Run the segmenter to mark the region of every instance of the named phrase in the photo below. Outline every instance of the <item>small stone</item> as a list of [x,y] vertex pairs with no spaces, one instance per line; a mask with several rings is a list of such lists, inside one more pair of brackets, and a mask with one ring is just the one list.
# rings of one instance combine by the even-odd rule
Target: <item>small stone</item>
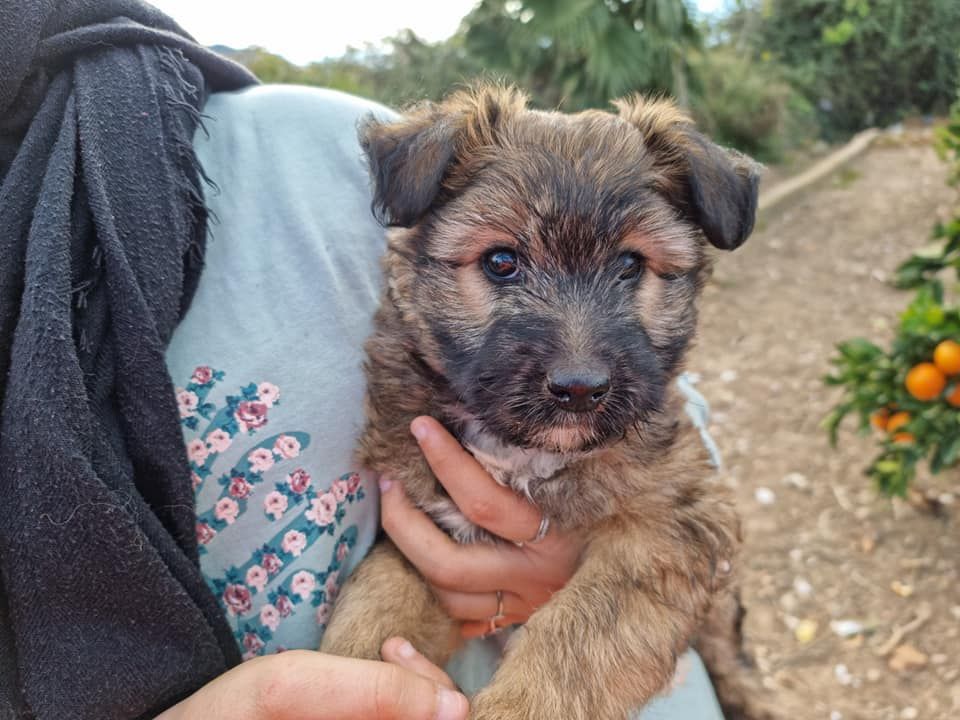
[[861,622],[854,620],[845,619],[830,621],[830,627],[833,632],[840,637],[844,638],[858,635],[864,632],[865,628]]
[[809,597],[813,591],[812,585],[805,579],[801,577],[796,577],[793,582],[793,588],[797,595],[801,597]]
[[818,624],[815,620],[805,619],[799,622],[794,630],[795,636],[798,642],[802,645],[808,644],[814,640],[816,636],[818,628]]
[[946,492],[939,495],[937,499],[940,504],[947,506],[952,505],[955,501],[955,497],[952,493]]
[[913,586],[903,583],[898,580],[896,580],[891,583],[891,590],[901,597],[909,597],[913,594],[914,590]]
[[849,670],[845,664],[837,664],[834,669],[834,674],[837,680],[841,685],[846,686],[852,685],[853,677],[850,673]]
[[957,620],[960,621],[960,605],[950,607],[950,611],[951,615]]
[[776,500],[776,495],[771,489],[764,487],[758,487],[755,491],[755,500],[762,505],[768,506],[773,504]]
[[876,547],[878,538],[876,532],[868,532],[863,535],[860,540],[860,550],[866,554],[872,553]]
[[838,711],[834,710],[830,711],[829,720],[843,720],[843,714]]
[[870,668],[866,674],[866,678],[868,682],[872,683],[876,683],[882,678],[883,674],[881,671],[876,668]]
[[782,609],[786,612],[791,613],[796,611],[799,603],[793,593],[788,591],[781,596],[779,602]]
[[808,478],[804,474],[797,472],[790,472],[783,479],[783,483],[798,490],[804,491],[808,489],[810,485]]
[[904,644],[897,647],[892,654],[888,662],[888,666],[894,671],[899,672],[925,667],[928,662],[928,656],[913,646],[908,644]]
[[903,720],[915,720],[918,718],[919,714],[918,710],[914,707],[908,706],[901,710],[900,717]]
[[933,665],[941,665],[945,664],[948,660],[948,656],[942,653],[938,653],[932,655],[930,659]]
[[732,382],[736,380],[738,376],[737,370],[725,370],[720,374],[720,378],[722,382],[728,383]]
[[[795,563],[801,563],[803,560],[803,551],[799,548],[793,548],[788,553],[790,560]],[[960,606],[956,609],[960,612]],[[960,616],[957,618],[960,619]]]

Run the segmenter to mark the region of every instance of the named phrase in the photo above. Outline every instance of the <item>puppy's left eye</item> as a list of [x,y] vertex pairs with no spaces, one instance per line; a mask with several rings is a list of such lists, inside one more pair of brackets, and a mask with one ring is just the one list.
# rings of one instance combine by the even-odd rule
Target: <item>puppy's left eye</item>
[[518,255],[513,250],[502,248],[490,251],[482,257],[482,265],[485,272],[491,279],[502,282],[516,279],[520,272]]
[[636,253],[631,253],[627,252],[618,256],[617,261],[617,266],[619,270],[618,280],[630,280],[639,277],[642,273],[645,265],[643,257]]

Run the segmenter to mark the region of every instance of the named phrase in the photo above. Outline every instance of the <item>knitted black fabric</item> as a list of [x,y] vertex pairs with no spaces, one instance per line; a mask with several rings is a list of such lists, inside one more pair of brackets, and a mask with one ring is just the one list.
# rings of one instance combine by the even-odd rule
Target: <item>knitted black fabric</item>
[[174,394],[163,356],[170,336],[189,304],[201,270],[207,221],[202,194],[202,173],[190,146],[208,92],[235,89],[256,82],[244,69],[200,47],[170,19],[139,0],[0,0],[0,491],[0,623],[0,716],[95,719],[150,717],[240,660],[236,643],[198,568],[193,495]]

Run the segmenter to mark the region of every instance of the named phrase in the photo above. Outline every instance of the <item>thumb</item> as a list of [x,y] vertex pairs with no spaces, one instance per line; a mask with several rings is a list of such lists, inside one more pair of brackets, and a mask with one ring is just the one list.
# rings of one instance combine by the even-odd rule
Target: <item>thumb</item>
[[361,711],[346,715],[356,718],[367,718],[379,720],[466,720],[469,708],[466,697],[431,680],[392,664],[376,663],[372,672],[366,672],[354,688],[361,702],[366,705]]

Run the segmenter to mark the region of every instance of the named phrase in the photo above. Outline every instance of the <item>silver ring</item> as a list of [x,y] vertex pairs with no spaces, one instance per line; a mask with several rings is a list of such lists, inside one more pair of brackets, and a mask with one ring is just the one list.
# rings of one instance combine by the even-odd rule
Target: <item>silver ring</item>
[[497,624],[497,622],[505,618],[503,611],[503,593],[500,589],[496,591],[497,606],[496,613],[489,618],[488,635],[496,633],[500,629]]
[[548,534],[550,526],[550,520],[546,515],[542,515],[538,529],[534,537],[527,541],[521,541],[515,542],[515,545],[522,548],[526,545],[531,545],[539,543]]

